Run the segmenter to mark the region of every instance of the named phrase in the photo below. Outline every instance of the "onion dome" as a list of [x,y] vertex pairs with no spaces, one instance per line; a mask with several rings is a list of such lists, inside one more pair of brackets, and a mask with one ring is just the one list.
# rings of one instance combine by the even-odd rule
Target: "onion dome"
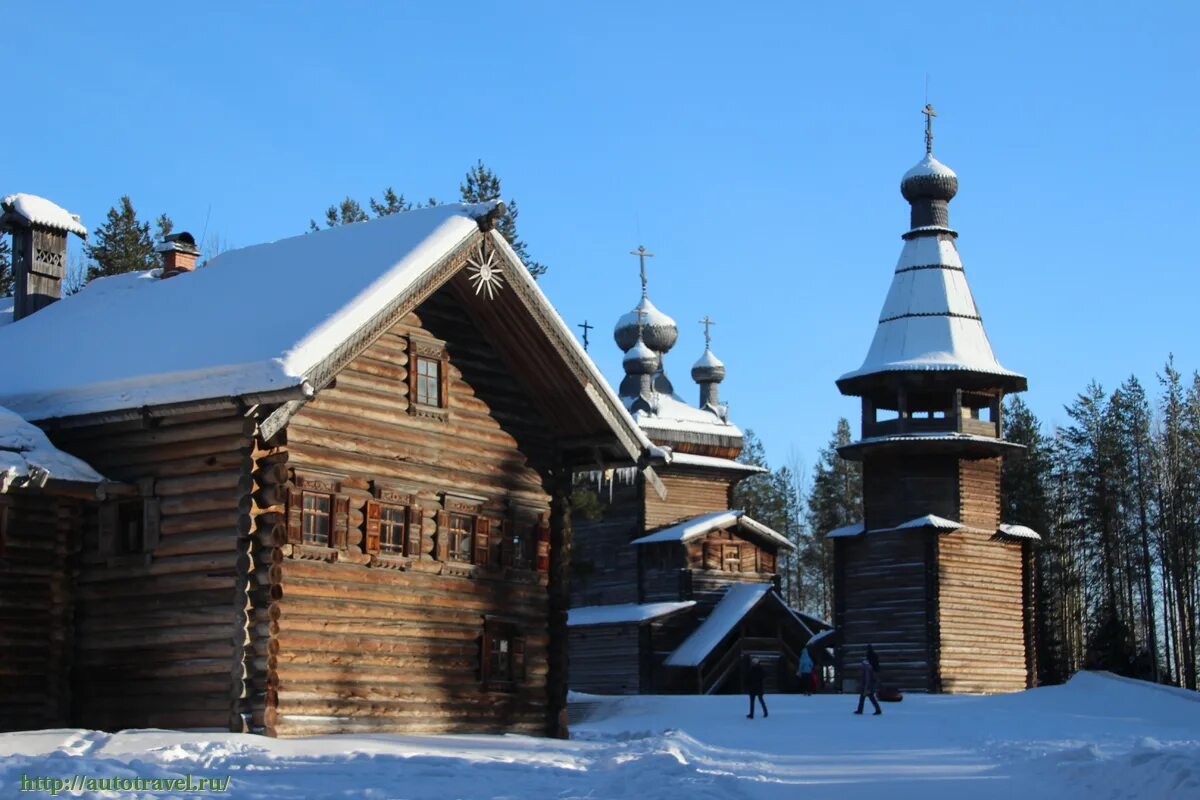
[[699,384],[710,383],[720,383],[725,377],[726,373],[724,365],[707,346],[703,354],[692,367],[691,374],[694,381]]
[[642,339],[638,337],[633,346],[629,348],[623,359],[623,365],[627,375],[653,375],[658,371],[661,361],[659,354],[650,348]]
[[929,153],[919,163],[905,173],[900,184],[902,196],[911,203],[922,201],[938,201],[949,202],[958,192],[958,180],[956,174]]
[[654,352],[665,355],[674,345],[678,337],[678,329],[674,320],[657,309],[644,294],[638,305],[629,312],[620,317],[614,329],[614,340],[623,351],[629,351],[638,340],[639,311],[642,319],[642,340]]

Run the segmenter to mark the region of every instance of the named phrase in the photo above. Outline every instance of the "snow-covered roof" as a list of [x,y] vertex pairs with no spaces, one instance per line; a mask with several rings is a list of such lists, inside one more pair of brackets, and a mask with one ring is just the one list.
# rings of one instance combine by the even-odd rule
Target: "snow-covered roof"
[[807,644],[808,648],[820,643],[825,639],[834,635],[836,631],[831,628],[829,629],[823,630],[816,633],[812,636]]
[[[696,433],[728,437],[741,437],[742,433],[738,427],[720,417],[711,410],[699,408],[688,404],[676,395],[659,392],[654,395],[654,408],[652,412],[640,409],[631,412],[638,425],[650,432],[657,430]],[[629,410],[637,398],[625,397],[623,401]]]
[[1022,538],[1039,541],[1042,539],[1041,535],[1031,528],[1022,525],[1012,524],[1000,524],[998,528],[998,533],[1008,536],[1018,538]]
[[51,201],[35,195],[18,193],[8,195],[0,200],[0,206],[32,223],[76,234],[86,238],[88,230],[82,225],[79,215],[72,214]]
[[943,164],[935,158],[931,154],[927,154],[923,159],[905,173],[902,180],[919,177],[932,177],[957,178],[957,175],[950,168]]
[[685,543],[713,532],[735,526],[787,550],[795,550],[795,545],[782,535],[765,525],[754,520],[740,510],[726,510],[701,515],[667,527],[634,540],[632,544],[639,545],[669,542]]
[[633,603],[581,607],[570,609],[568,613],[568,627],[578,627],[613,624],[641,624],[686,610],[696,605],[696,600],[680,601],[679,602]]
[[7,408],[0,407],[0,493],[4,493],[13,485],[21,486],[26,484],[43,485],[50,479],[92,483],[102,482],[106,479],[82,460],[58,449],[52,444],[43,431]]
[[768,468],[743,463],[735,460],[689,453],[677,452],[669,448],[655,448],[660,451],[667,450],[666,463],[676,465],[714,468],[756,474],[768,472]]
[[1019,374],[1002,367],[994,355],[966,277],[952,236],[922,234],[906,239],[895,271],[894,278],[881,312],[877,329],[865,360],[858,369],[841,376],[840,381],[875,373],[899,371],[959,370],[1021,378]]
[[957,530],[965,527],[959,522],[951,520],[932,514],[927,514],[920,517],[907,521],[896,526],[889,530],[894,530],[898,531],[912,529],[934,528],[940,530]]
[[773,587],[766,583],[733,583],[708,617],[663,663],[668,666],[681,667],[694,667],[699,665],[734,628],[746,614],[754,608]]
[[698,368],[723,368],[724,364],[716,357],[710,349],[706,348],[703,354],[693,365],[693,369]]
[[825,532],[824,538],[837,538],[855,536],[862,534],[865,530],[864,523],[860,521]]
[[[441,260],[478,231],[477,217],[493,209],[494,203],[436,206],[223,253],[201,269],[160,281],[155,270],[93,280],[81,291],[0,330],[0,348],[5,354],[5,379],[0,388],[0,402],[30,420],[136,408],[145,406],[304,388],[306,375],[390,303],[420,282]],[[592,383],[618,403],[597,370]],[[530,291],[542,301],[546,300],[534,284]]]
[[991,437],[974,434],[951,431],[944,432],[891,434],[864,438],[838,448],[839,450],[856,449],[863,445],[883,443],[922,441],[923,442],[972,442],[991,445],[998,445],[1009,448],[1018,449],[1024,449],[1022,445]]

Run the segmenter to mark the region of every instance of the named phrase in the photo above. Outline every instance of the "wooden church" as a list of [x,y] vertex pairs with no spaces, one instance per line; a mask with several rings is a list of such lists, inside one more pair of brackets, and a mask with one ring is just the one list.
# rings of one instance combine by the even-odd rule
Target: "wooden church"
[[1004,692],[1031,687],[1035,681],[1031,547],[1040,537],[1027,527],[1000,524],[1002,459],[1021,449],[1004,439],[1003,396],[1026,389],[1026,378],[1001,366],[993,353],[956,247],[957,232],[949,227],[948,205],[959,189],[956,174],[932,156],[932,108],[927,106],[926,155],[901,181],[901,193],[911,206],[910,224],[873,340],[862,366],[837,380],[841,393],[862,398],[861,439],[840,449],[842,457],[862,462],[864,520],[826,534],[835,544],[835,625],[839,633],[838,667],[843,687],[856,692],[861,661],[868,643],[880,654],[886,683],[906,691],[949,692]]
[[363,732],[513,731],[564,736],[566,723],[568,571],[572,532],[568,506],[574,473],[597,462],[625,466],[652,482],[651,445],[494,226],[500,204],[437,206],[224,253],[197,270],[195,242],[184,233],[162,244],[164,269],[95,280],[78,294],[59,300],[67,233],[87,234],[77,219],[40,197],[5,197],[3,224],[16,240],[16,306],[0,327],[5,370],[0,390],[0,614],[0,728],[129,727],[217,728],[287,735]]
[[[624,377],[618,390],[623,404],[665,461],[649,474],[630,469],[593,471],[579,476],[579,489],[596,493],[601,505],[598,519],[576,517],[571,586],[570,639],[571,689],[594,693],[705,692],[742,691],[742,670],[751,656],[765,662],[770,690],[789,687],[795,674],[800,653],[812,636],[828,624],[790,609],[778,592],[779,557],[795,547],[782,535],[733,507],[732,494],[738,482],[762,470],[736,461],[744,440],[717,394],[726,369],[711,351],[706,317],[706,349],[690,372],[699,389],[697,406],[680,399],[666,373],[663,359],[679,337],[676,322],[655,307],[646,292],[645,249],[637,250],[642,262],[642,298],[636,307],[619,319],[613,335],[623,354]],[[666,492],[655,491],[656,477]]]

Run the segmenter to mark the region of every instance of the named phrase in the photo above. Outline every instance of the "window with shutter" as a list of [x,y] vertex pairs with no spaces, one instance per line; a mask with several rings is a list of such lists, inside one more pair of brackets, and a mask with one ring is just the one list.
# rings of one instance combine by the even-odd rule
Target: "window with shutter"
[[439,561],[447,561],[449,557],[449,545],[451,536],[450,523],[450,513],[441,510],[437,515],[436,550],[436,556]]
[[329,546],[330,540],[333,505],[331,495],[304,491],[302,495],[302,541],[306,544],[322,546]]
[[303,492],[293,489],[288,491],[287,524],[287,542],[297,544],[303,542]]
[[379,546],[381,553],[404,554],[406,545],[408,508],[402,506],[390,505],[382,505],[380,509],[380,537]]
[[334,497],[332,503],[330,547],[343,549],[347,546],[349,526],[349,498],[341,495]]
[[420,506],[415,504],[408,507],[409,520],[406,541],[406,553],[411,557],[417,557],[421,554],[423,543],[423,511]]
[[490,529],[491,521],[484,517],[476,517],[474,527],[473,560],[476,565],[489,565],[490,541]]
[[382,506],[377,502],[368,500],[365,511],[364,552],[371,554],[378,554],[381,550]]
[[449,523],[447,560],[468,563],[472,563],[472,545],[475,535],[477,517],[465,514],[449,513]]
[[517,683],[525,678],[525,645],[524,638],[518,635],[518,628],[513,623],[492,619],[485,619],[481,644],[480,669],[483,688],[487,691],[513,692]]

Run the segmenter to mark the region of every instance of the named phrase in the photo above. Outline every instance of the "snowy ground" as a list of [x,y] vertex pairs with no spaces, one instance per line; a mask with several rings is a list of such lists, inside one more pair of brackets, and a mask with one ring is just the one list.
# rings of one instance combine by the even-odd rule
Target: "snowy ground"
[[[855,697],[768,696],[771,717],[746,720],[743,697],[640,697],[600,700],[590,721],[575,725],[571,742],[512,736],[357,736],[280,740],[245,735],[131,731],[113,735],[76,730],[0,734],[0,797],[50,796],[49,792],[20,793],[22,776],[117,778],[232,777],[228,792],[202,796],[248,798],[509,798],[524,800],[633,798],[643,800],[734,798],[888,798],[956,799],[1200,798],[1200,695],[1096,674],[1080,674],[1067,685],[996,697],[911,696],[898,704],[886,704],[881,718],[851,716]],[[63,792],[58,796],[123,797],[182,796],[168,792]]]

